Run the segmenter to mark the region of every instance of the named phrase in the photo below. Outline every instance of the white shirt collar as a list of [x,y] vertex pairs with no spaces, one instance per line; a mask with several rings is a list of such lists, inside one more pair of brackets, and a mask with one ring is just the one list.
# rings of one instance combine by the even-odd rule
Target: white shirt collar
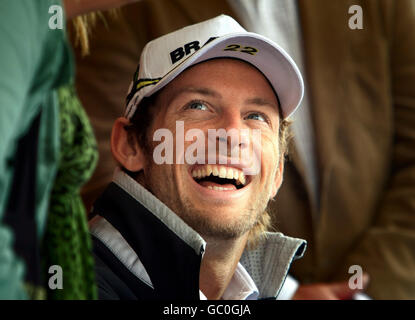
[[[259,291],[257,287],[251,277],[241,263],[238,263],[233,276],[229,284],[222,295],[221,299],[226,300],[257,300],[259,295]],[[207,300],[207,298],[202,291],[199,291],[200,295],[200,300]]]

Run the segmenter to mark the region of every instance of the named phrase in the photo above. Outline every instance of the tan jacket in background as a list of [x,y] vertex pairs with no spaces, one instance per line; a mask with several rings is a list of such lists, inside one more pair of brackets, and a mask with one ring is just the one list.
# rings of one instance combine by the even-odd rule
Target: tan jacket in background
[[[306,239],[309,245],[304,258],[292,264],[291,274],[302,283],[350,278],[348,270],[351,265],[359,265],[372,276],[368,294],[375,298],[415,298],[415,0],[355,0],[351,1],[299,0],[308,89],[315,130],[320,179],[320,209],[312,207],[304,177],[304,169],[293,147],[291,160],[286,163],[284,182],[275,201],[270,206],[274,227],[288,235]],[[238,19],[224,0],[197,1],[193,0],[143,0],[138,3],[124,8],[122,18],[116,21],[107,19],[108,29],[102,21],[98,23],[91,41],[93,54],[83,59],[77,57],[77,88],[94,127],[100,150],[100,162],[93,178],[84,190],[85,199],[90,204],[111,179],[114,165],[110,151],[109,139],[113,122],[123,111],[127,89],[137,66],[141,50],[145,43],[154,38],[187,25],[208,19],[223,13]],[[364,30],[352,30],[348,28],[349,7],[355,4],[362,5],[364,16]]]

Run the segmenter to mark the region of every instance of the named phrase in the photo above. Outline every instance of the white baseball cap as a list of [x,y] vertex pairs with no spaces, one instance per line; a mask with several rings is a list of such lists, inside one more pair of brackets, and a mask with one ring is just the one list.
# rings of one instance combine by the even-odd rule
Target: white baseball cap
[[258,34],[248,32],[231,17],[225,15],[221,15],[215,18],[189,26],[160,37],[147,43],[142,52],[139,65],[129,89],[127,97],[127,105],[124,116],[130,120],[144,97],[149,97],[164,87],[186,69],[196,64],[215,58],[235,58],[248,62],[257,68],[269,81],[277,95],[284,119],[292,115],[302,100],[304,89],[302,77],[294,61],[284,50],[271,40]]

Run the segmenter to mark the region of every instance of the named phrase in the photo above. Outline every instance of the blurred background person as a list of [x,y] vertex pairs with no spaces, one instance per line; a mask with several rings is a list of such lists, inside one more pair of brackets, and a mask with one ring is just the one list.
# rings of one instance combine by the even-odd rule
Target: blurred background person
[[[51,298],[92,299],[96,297],[96,287],[85,212],[79,195],[80,187],[91,175],[97,159],[96,144],[89,121],[76,96],[73,84],[74,70],[72,53],[64,29],[66,18],[100,9],[106,9],[132,1],[121,0],[69,0],[65,1],[66,15],[62,1],[42,0],[35,1],[29,0],[13,1],[0,1],[0,107],[0,295],[0,299]],[[48,272],[51,265],[60,265],[65,289],[46,292],[48,277],[52,276]],[[84,19],[76,22],[77,27],[85,30]],[[58,19],[51,22],[52,14]],[[79,37],[85,39],[85,33]]]
[[[103,22],[98,22],[90,43],[93,54],[85,58],[77,54],[78,71],[76,81],[78,90],[95,130],[101,157],[96,172],[83,191],[85,203],[89,206],[112,178],[114,165],[108,143],[113,119],[123,113],[125,90],[136,67],[135,62],[144,44],[152,39],[184,26],[208,19],[222,13],[232,16],[250,31],[261,33],[277,42],[293,57],[305,76],[306,94],[303,104],[294,118],[292,145],[280,193],[269,209],[273,218],[273,227],[287,235],[307,239],[309,247],[303,259],[292,266],[291,277],[281,293],[281,298],[307,299],[347,299],[352,297],[349,282],[351,266],[358,265],[371,279],[366,292],[375,299],[415,299],[415,34],[409,31],[415,29],[415,0],[409,0],[340,0],[336,1],[316,0],[142,0],[122,10],[123,18],[108,30]],[[351,29],[349,9],[353,4],[362,8],[363,29]]]

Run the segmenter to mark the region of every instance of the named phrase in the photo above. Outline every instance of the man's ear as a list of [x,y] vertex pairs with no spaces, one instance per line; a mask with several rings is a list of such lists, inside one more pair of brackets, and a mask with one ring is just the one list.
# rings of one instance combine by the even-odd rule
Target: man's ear
[[284,162],[284,157],[282,154],[279,160],[279,163],[277,171],[275,175],[275,179],[272,188],[271,199],[273,199],[276,195],[281,185],[283,180]]
[[111,147],[112,153],[118,163],[123,167],[129,171],[134,172],[138,172],[144,168],[145,160],[144,154],[142,149],[138,143],[135,133],[129,133],[124,127],[131,125],[130,121],[123,117],[119,117],[115,122],[113,126],[111,138]]

